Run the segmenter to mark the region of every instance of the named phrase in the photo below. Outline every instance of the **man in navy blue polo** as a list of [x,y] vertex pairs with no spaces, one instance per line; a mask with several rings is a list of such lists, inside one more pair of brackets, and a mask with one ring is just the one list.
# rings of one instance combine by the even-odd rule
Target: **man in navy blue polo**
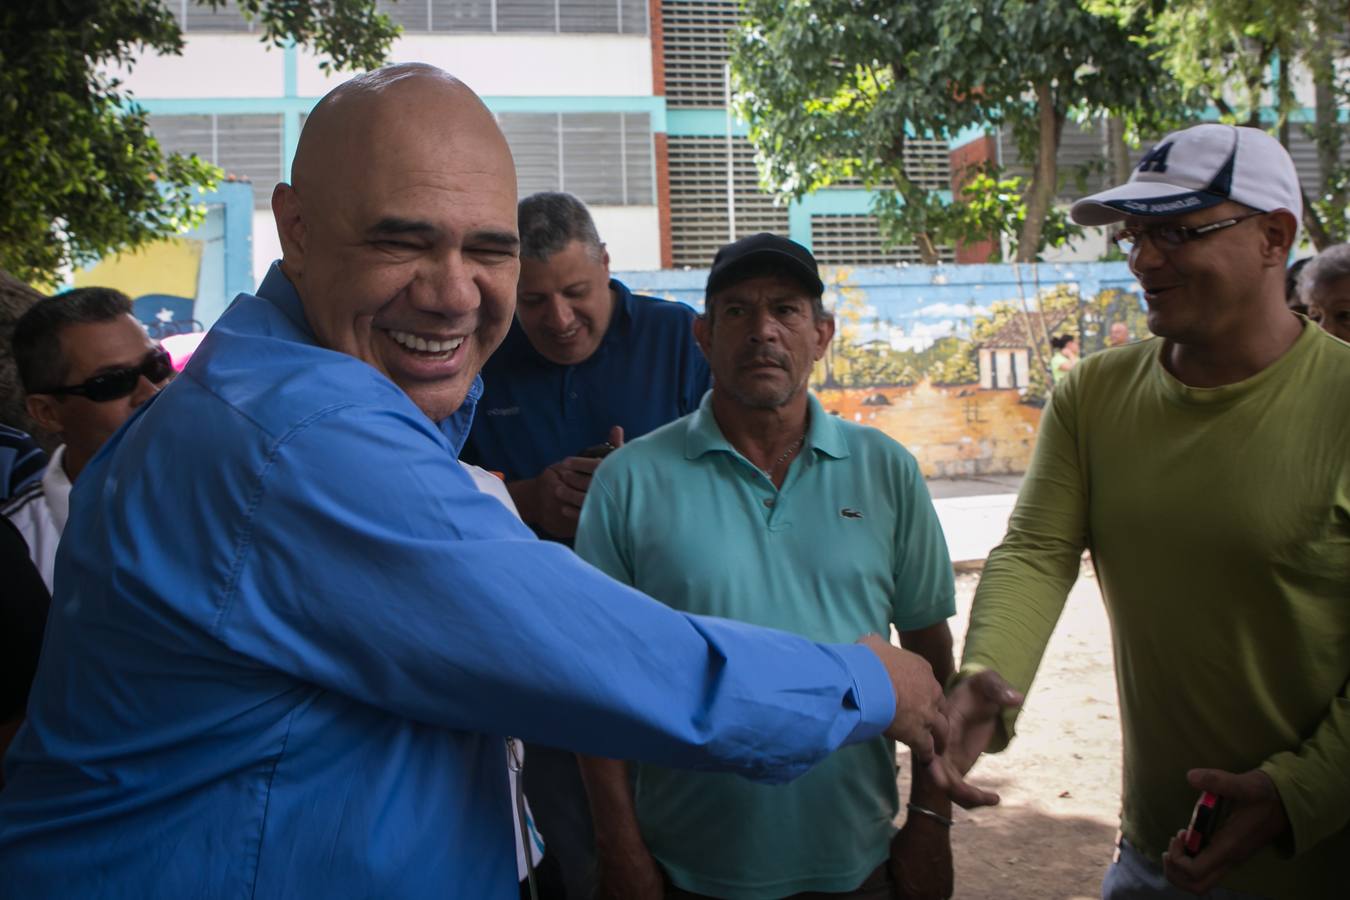
[[523,519],[541,536],[571,544],[580,508],[598,459],[607,450],[695,410],[709,386],[709,368],[691,333],[694,311],[682,304],[633,294],[609,274],[609,257],[585,205],[569,193],[541,192],[519,201],[518,218],[522,245],[516,316],[507,338],[483,368],[485,391],[463,456],[464,460],[502,473]]
[[[541,192],[522,199],[517,207],[522,256],[516,315],[506,339],[483,367],[484,391],[462,459],[502,474],[522,518],[542,537],[571,544],[592,472],[608,450],[694,411],[711,384],[709,367],[693,336],[694,311],[683,304],[637,295],[609,275],[609,258],[586,205],[569,193]],[[540,829],[560,864],[570,898],[588,898],[592,892],[592,826],[585,792],[573,753],[530,744],[524,784]]]

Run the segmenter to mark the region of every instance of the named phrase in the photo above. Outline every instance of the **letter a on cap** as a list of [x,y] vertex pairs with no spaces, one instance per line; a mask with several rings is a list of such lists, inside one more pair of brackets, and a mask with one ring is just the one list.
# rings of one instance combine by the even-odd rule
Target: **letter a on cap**
[[1167,172],[1167,161],[1168,155],[1173,145],[1171,141],[1156,146],[1143,158],[1138,166],[1138,171],[1151,171],[1159,173]]

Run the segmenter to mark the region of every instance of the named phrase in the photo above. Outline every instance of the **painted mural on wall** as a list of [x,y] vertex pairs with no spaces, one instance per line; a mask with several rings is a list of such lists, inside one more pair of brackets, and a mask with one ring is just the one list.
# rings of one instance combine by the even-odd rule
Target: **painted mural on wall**
[[1086,297],[1075,281],[1045,286],[1023,284],[1020,295],[983,303],[925,305],[906,315],[900,304],[877,305],[854,283],[851,269],[839,266],[827,274],[836,320],[836,337],[811,384],[828,411],[883,429],[913,452],[927,475],[942,477],[1024,472],[1029,463],[1041,412],[1058,371],[1065,375],[1083,353],[1101,350],[1110,339],[1113,325],[1117,335],[1147,336],[1146,320],[1136,294],[1112,286]]
[[134,314],[146,327],[152,338],[159,339],[173,335],[203,330],[201,323],[193,317],[205,244],[196,238],[182,237],[157,241],[133,251],[111,255],[74,274],[73,280],[76,287],[99,286],[117,289],[132,298]]
[[236,294],[252,289],[251,261],[252,247],[252,192],[247,182],[225,181],[201,197],[205,213],[199,225],[179,236],[153,242],[135,250],[106,256],[90,266],[72,273],[74,287],[97,286],[116,288],[132,298],[134,313],[154,339],[163,339],[202,332],[211,326]]
[[[930,478],[1023,473],[1030,460],[1043,407],[1058,370],[1065,374],[1081,356],[1104,349],[1114,339],[1137,340],[1148,336],[1138,285],[1122,263],[1089,264],[872,267],[826,267],[826,302],[836,315],[836,338],[813,375],[812,386],[827,411],[882,429],[909,448]],[[705,272],[620,274],[616,275],[635,290],[682,301],[701,309]]]

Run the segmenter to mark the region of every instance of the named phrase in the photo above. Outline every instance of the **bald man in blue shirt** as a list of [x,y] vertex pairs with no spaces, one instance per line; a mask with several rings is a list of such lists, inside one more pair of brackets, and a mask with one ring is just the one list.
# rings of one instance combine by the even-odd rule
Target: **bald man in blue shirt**
[[932,757],[947,727],[938,687],[924,662],[871,636],[858,644],[819,644],[785,634],[676,613],[613,582],[560,546],[539,541],[494,499],[479,492],[456,460],[482,386],[477,373],[509,324],[518,260],[513,163],[490,112],[462,83],[429,66],[403,65],[360,76],[324,98],[306,122],[289,184],[277,185],[272,198],[284,255],[254,295],[241,295],[210,333],[183,374],[121,428],[88,465],[73,492],[44,647],[25,723],[5,760],[6,789],[0,793],[0,897],[511,898],[517,890],[503,735],[539,740],[593,753],[728,771],[771,782],[796,776],[840,746],[886,733]]

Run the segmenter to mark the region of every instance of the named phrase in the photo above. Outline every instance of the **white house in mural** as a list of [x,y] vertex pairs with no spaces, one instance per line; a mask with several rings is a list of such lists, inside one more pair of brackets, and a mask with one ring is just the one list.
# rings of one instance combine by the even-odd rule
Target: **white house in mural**
[[991,338],[981,343],[978,349],[979,386],[983,390],[1025,389],[1030,386],[1031,365],[1036,357],[1035,348],[1037,344],[1044,346],[1045,336],[1052,335],[1070,314],[1066,312],[1043,313],[1017,314]]

